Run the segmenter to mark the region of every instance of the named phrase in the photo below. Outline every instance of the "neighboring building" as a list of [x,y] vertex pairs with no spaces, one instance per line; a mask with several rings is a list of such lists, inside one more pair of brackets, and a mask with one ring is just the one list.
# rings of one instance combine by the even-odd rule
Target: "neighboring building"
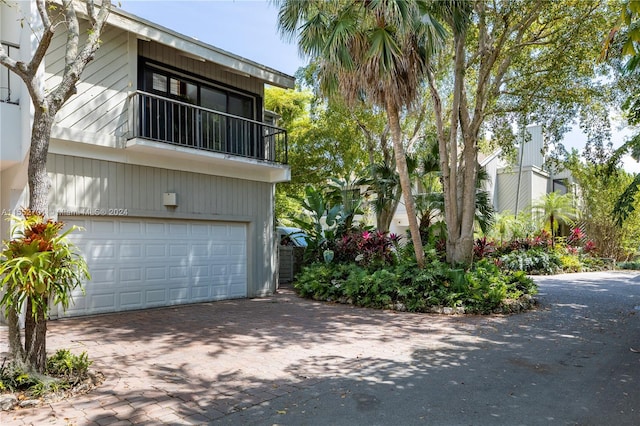
[[[501,148],[486,156],[480,155],[479,162],[480,167],[484,167],[487,172],[489,178],[484,184],[484,189],[488,192],[495,211],[502,213],[508,211],[513,214],[525,211],[536,201],[541,199],[545,194],[557,191],[564,195],[570,190],[573,179],[569,171],[555,172],[545,166],[545,157],[543,153],[544,143],[541,125],[527,126],[530,138],[524,145],[524,150],[517,149],[516,164],[510,164],[501,157],[502,152]],[[408,220],[404,201],[401,200],[390,227],[390,232],[405,236],[408,229]]]
[[563,194],[568,192],[572,177],[568,171],[556,172],[545,166],[544,146],[542,126],[536,125],[527,127],[530,138],[524,145],[524,149],[517,147],[516,164],[510,164],[501,158],[502,151],[498,150],[490,155],[480,159],[480,166],[485,168],[489,177],[484,188],[488,191],[495,210],[500,213],[508,211],[514,214],[523,212],[536,201],[541,199],[545,194],[557,191]]
[[[277,254],[274,227],[274,184],[290,179],[285,131],[273,125],[274,117],[263,111],[264,84],[292,89],[295,78],[137,17],[114,7],[103,35],[100,49],[81,77],[77,92],[59,112],[52,134],[47,167],[51,179],[50,214],[65,223],[83,226],[86,230],[73,236],[88,261],[92,278],[86,285],[86,296],[77,291],[67,316],[84,315],[233,298],[265,296],[275,291]],[[28,203],[27,167],[32,107],[27,91],[18,78],[0,66],[0,203],[4,211],[14,212]],[[0,40],[13,58],[28,60],[37,42],[28,25],[20,26],[20,16],[38,16],[33,2],[18,2],[23,11],[0,1]],[[60,27],[45,58],[42,77],[46,87],[58,83],[64,60],[65,32]],[[9,237],[9,224],[3,220],[0,229],[2,239]]]

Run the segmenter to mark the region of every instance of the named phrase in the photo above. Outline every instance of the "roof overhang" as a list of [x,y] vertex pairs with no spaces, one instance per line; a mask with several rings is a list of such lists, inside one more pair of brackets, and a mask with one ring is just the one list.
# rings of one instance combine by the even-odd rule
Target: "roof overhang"
[[171,47],[183,52],[184,56],[203,61],[208,61],[225,67],[234,73],[259,79],[271,85],[283,88],[295,88],[295,82],[294,77],[205,43],[129,13],[113,5],[108,21],[109,24],[135,34],[140,39],[147,41],[154,41]]

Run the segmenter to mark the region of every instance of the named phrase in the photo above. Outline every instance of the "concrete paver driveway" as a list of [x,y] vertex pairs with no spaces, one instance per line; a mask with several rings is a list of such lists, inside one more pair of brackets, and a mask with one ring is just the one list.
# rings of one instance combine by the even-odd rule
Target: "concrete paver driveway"
[[[524,424],[640,425],[640,355],[629,348],[640,349],[640,278],[628,273],[591,273],[538,278],[541,304],[535,311],[512,316],[445,316],[387,312],[302,300],[286,289],[272,298],[229,301],[50,322],[48,349],[69,348],[76,352],[87,351],[96,369],[106,374],[106,382],[90,394],[42,407],[1,413],[0,425],[212,424],[353,424],[509,425]],[[6,349],[6,329],[2,330],[0,345]]]

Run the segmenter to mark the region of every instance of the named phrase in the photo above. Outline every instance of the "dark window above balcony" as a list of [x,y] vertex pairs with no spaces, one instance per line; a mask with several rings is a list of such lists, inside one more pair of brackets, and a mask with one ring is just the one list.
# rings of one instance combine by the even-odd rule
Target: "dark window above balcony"
[[145,92],[151,93],[225,113],[253,120],[260,120],[256,112],[257,100],[255,96],[251,96],[211,82],[207,83],[178,74],[158,65],[142,61],[142,70],[143,76],[140,89]]
[[261,109],[260,98],[225,87],[209,83],[196,77],[191,78],[159,65],[141,61],[140,90],[131,98],[135,133],[133,137],[151,140],[201,150],[279,163],[287,163],[286,132],[278,127],[262,122],[262,117],[255,112]]

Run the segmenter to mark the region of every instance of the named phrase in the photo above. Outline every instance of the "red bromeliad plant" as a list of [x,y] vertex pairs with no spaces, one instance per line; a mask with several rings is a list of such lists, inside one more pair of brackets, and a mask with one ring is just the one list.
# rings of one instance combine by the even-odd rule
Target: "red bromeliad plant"
[[597,253],[597,247],[594,241],[592,240],[588,240],[583,247],[584,253],[592,255],[596,255]]
[[486,236],[483,237],[476,239],[474,243],[474,259],[479,260],[492,255],[495,251],[495,242],[488,240]]
[[395,234],[389,234],[379,231],[366,231],[362,232],[354,231],[346,234],[335,243],[335,260],[345,262],[355,262],[364,265],[370,265],[374,263],[393,264],[395,260],[394,247],[396,247],[400,237]]
[[580,246],[586,237],[585,233],[578,227],[577,227],[573,229],[572,230],[570,234],[567,238],[567,244],[569,244],[573,246]]
[[[90,278],[86,263],[78,253],[75,246],[66,240],[69,233],[78,228],[74,226],[62,233],[64,223],[45,218],[42,214],[23,209],[22,214],[23,218],[11,217],[16,223],[11,232],[13,237],[9,242],[5,242],[5,248],[0,255],[0,284],[4,295],[0,301],[0,306],[8,314],[12,310],[16,313],[21,311],[26,303],[27,310],[24,346],[16,355],[40,372],[44,370],[46,359],[46,325],[41,333],[30,333],[29,324],[45,322],[50,301],[66,310],[72,300],[71,295],[72,291],[81,286],[83,280]],[[22,345],[22,339],[18,328],[19,344]]]

